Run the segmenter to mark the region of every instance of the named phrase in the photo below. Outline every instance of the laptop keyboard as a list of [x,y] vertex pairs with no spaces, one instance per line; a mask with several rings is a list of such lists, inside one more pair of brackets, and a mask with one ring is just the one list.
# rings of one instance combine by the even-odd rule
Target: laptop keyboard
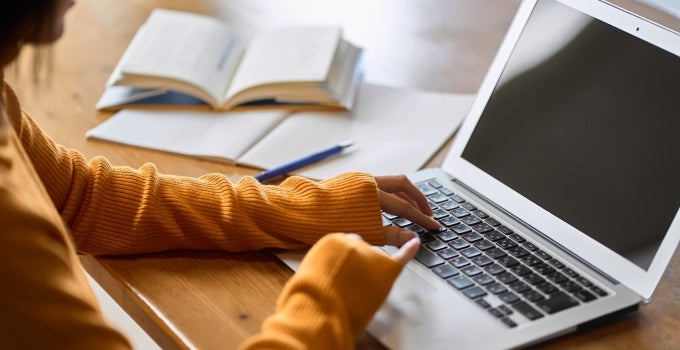
[[[411,230],[419,235],[422,245],[415,259],[449,284],[509,327],[516,327],[517,323],[513,319],[515,312],[532,321],[607,295],[606,291],[539,248],[519,233],[513,231],[437,181],[433,180],[415,184],[427,198],[434,212],[434,216],[443,226],[438,232],[429,231],[403,218],[383,212],[385,224],[397,226]],[[497,296],[494,301],[489,295]]]

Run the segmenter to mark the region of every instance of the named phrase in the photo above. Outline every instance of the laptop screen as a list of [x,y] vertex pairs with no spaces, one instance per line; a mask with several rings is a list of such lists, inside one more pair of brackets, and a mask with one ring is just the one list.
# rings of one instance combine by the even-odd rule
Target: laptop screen
[[647,270],[680,205],[680,58],[625,32],[552,0],[539,0],[513,51],[493,92],[462,153],[463,158],[546,210],[643,269]]

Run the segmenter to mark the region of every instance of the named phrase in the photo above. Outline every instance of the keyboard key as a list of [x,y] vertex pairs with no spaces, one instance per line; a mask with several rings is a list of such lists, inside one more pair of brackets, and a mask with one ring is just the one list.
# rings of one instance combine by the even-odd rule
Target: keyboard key
[[522,278],[528,283],[532,285],[536,285],[545,282],[545,279],[539,275],[535,273],[531,273],[527,275]]
[[573,295],[577,298],[583,302],[588,302],[596,299],[597,297],[593,294],[587,290],[584,289],[573,292],[572,295]]
[[514,291],[518,293],[522,293],[532,288],[527,284],[521,281],[517,281],[510,284],[509,283],[509,287]]
[[449,216],[448,210],[447,212],[446,210],[439,208],[438,208],[433,211],[433,217],[438,220],[446,217]]
[[529,251],[533,252],[539,249],[540,248],[536,247],[533,243],[527,241],[522,244],[523,247]]
[[471,243],[481,240],[483,237],[479,234],[473,231],[459,235],[467,241]]
[[479,298],[475,300],[475,304],[476,303],[480,306],[485,309],[489,308],[492,306],[483,298]]
[[530,320],[535,320],[544,316],[537,310],[527,303],[523,301],[519,301],[510,305],[514,310],[518,312]]
[[393,224],[399,227],[403,227],[402,228],[410,225],[413,224],[410,220],[403,218],[399,217],[392,221]]
[[460,254],[464,256],[469,259],[473,258],[480,255],[482,253],[477,248],[473,247],[470,247],[460,250]]
[[429,242],[426,244],[425,244],[430,250],[435,251],[441,250],[448,247],[449,246],[445,243],[439,240],[434,240],[430,242]]
[[535,265],[534,264],[533,268],[535,271],[543,275],[546,275],[555,272],[555,269],[549,265],[544,263],[539,264]]
[[505,325],[511,328],[513,328],[517,326],[517,323],[516,323],[511,319],[507,317],[504,317],[500,319]]
[[544,260],[549,260],[553,257],[543,251],[539,249],[539,250],[534,253],[539,257]]
[[474,210],[472,213],[476,216],[482,219],[483,219],[490,217],[484,212],[480,210]]
[[589,289],[601,297],[607,296],[608,294],[606,291],[599,287],[594,285]]
[[469,215],[461,218],[460,219],[462,222],[470,226],[476,225],[481,223],[481,219],[473,215]]
[[449,211],[455,208],[458,208],[459,206],[458,204],[450,200],[447,200],[447,201],[440,203],[439,202],[439,207],[448,211]]
[[506,272],[499,274],[496,277],[497,280],[502,283],[507,284],[517,281],[517,279],[513,274]]
[[439,189],[442,193],[448,196],[450,196],[454,195],[454,192],[447,188],[443,187]]
[[496,261],[501,265],[508,268],[518,264],[520,263],[515,259],[511,257],[507,256],[496,259]]
[[555,283],[559,284],[569,279],[566,276],[559,272],[554,272],[552,273],[547,275],[546,277],[551,281]]
[[523,237],[516,233],[512,233],[507,235],[509,238],[518,243],[522,243],[526,241]]
[[450,216],[449,217],[447,213],[447,216],[439,220],[439,222],[447,227],[449,227],[460,224],[460,220],[457,219],[457,218]]
[[435,240],[435,237],[431,234],[428,232],[421,232],[423,233],[418,233],[419,238],[422,244],[423,243],[427,243],[432,241]]
[[493,263],[493,260],[490,258],[484,255],[480,255],[472,259],[472,262],[478,266],[483,267],[489,265]]
[[469,247],[469,243],[465,240],[460,238],[449,242],[449,246],[455,249],[459,250],[464,248]]
[[382,213],[383,217],[384,217],[391,221],[392,220],[396,219],[399,216],[391,214],[383,211]]
[[438,192],[436,189],[425,183],[418,183],[420,184],[416,184],[416,185],[423,195],[428,196]]
[[438,189],[442,188],[444,186],[439,183],[439,182],[435,180],[432,180],[427,182],[427,184],[433,188]]
[[522,293],[523,296],[528,300],[532,302],[537,302],[545,299],[545,297],[540,293],[539,292],[532,289],[533,290],[528,290]]
[[457,195],[454,194],[450,196],[450,198],[458,203],[462,203],[467,202],[463,198]]
[[503,305],[500,305],[496,308],[498,309],[506,315],[511,315],[513,312],[512,308],[511,310],[507,305],[501,304]]
[[557,269],[561,269],[565,267],[565,266],[563,263],[556,259],[550,259],[552,260],[548,260],[548,263],[553,266],[553,267]]
[[491,242],[487,240],[483,239],[479,241],[478,241],[473,244],[476,248],[482,251],[483,251],[494,248],[496,246]]
[[446,230],[446,231],[441,232],[437,235],[439,239],[445,242],[448,242],[459,237],[459,236],[454,233],[450,231]]
[[420,226],[416,224],[412,224],[405,227],[407,229],[411,231],[419,234],[426,233],[427,231],[427,230]]
[[517,246],[517,244],[511,240],[507,238],[494,242],[501,248],[507,250],[513,248]]
[[501,224],[496,220],[495,219],[488,217],[490,218],[486,218],[485,222],[492,226],[498,226]]
[[486,286],[486,289],[490,292],[497,295],[503,293],[507,291],[507,288],[503,285],[497,282],[496,282]]
[[471,264],[470,263],[466,258],[459,256],[460,257],[453,258],[448,262],[455,267],[460,268]]
[[448,264],[443,264],[432,268],[433,273],[434,272],[440,277],[444,279],[455,276],[459,274],[458,270],[452,266]]
[[439,192],[437,192],[427,196],[427,198],[431,201],[435,203],[440,203],[449,200],[448,196],[445,195]]
[[490,232],[485,232],[485,237],[489,240],[495,242],[505,238],[506,237],[502,234],[496,231],[488,231]]
[[507,235],[511,233],[513,233],[513,231],[507,227],[503,225],[499,226],[495,229],[497,230],[502,233],[502,234]]
[[544,261],[533,255],[528,255],[521,258],[521,260],[526,264],[530,266],[534,266],[535,265],[540,264]]
[[471,231],[471,230],[468,226],[461,224],[457,225],[456,225],[451,228],[452,231],[460,235],[461,234],[467,233]]
[[593,285],[594,284],[587,279],[583,277],[577,277],[575,280],[581,284],[586,287],[589,287]]
[[468,202],[465,202],[460,205],[470,211],[475,211],[477,208],[472,204]]
[[517,246],[518,247],[515,247],[508,249],[508,253],[516,258],[520,258],[526,256],[530,254],[527,250],[521,247]]
[[415,257],[415,259],[424,265],[430,268],[444,263],[445,261],[440,257],[434,254],[428,250],[421,247]]
[[466,275],[472,277],[478,275],[482,273],[482,271],[478,266],[474,265],[470,265],[465,267],[460,270],[462,272]]
[[493,231],[493,227],[485,223],[481,222],[480,222],[471,226],[471,228],[475,231],[479,233],[484,233]]
[[559,291],[559,290],[556,286],[551,283],[547,282],[546,282],[536,285],[536,288],[543,293],[547,295],[547,294],[551,294]]
[[486,253],[489,257],[493,259],[497,259],[507,255],[502,249],[498,248],[493,248],[491,249],[486,251]]
[[566,268],[562,270],[562,274],[563,273],[569,277],[571,278],[575,278],[579,276],[579,274],[574,271],[570,268]]
[[447,248],[437,252],[437,256],[438,255],[442,258],[448,260],[455,257],[459,256],[459,253],[455,250],[451,248]]
[[533,272],[531,269],[524,265],[520,265],[522,264],[518,265],[517,265],[510,268],[510,271],[521,277]]
[[459,276],[458,276],[447,279],[447,282],[454,287],[460,290],[467,288],[473,285],[474,285],[474,283],[466,277],[465,277],[461,275]]
[[495,280],[490,276],[486,274],[483,274],[476,276],[473,278],[475,282],[481,285],[486,285],[495,282]]
[[506,292],[498,295],[498,298],[504,302],[508,304],[511,304],[521,300],[520,299],[516,294],[515,294],[511,292]]
[[506,271],[503,267],[495,263],[492,264],[487,266],[484,269],[486,272],[492,275],[496,275],[502,273]]
[[536,304],[540,309],[549,314],[553,314],[557,312],[561,311],[574,306],[579,305],[578,301],[572,298],[568,295],[562,292],[558,292],[551,295],[548,299],[541,301],[537,302]]
[[454,217],[461,218],[470,215],[470,212],[461,207],[457,208],[456,208],[450,211],[451,215],[456,216]]
[[478,286],[473,286],[475,287],[464,289],[462,293],[472,299],[487,295],[486,291],[480,287]]
[[500,318],[505,316],[505,314],[501,311],[496,308],[490,308],[486,310],[495,317]]
[[563,289],[567,291],[572,293],[582,289],[582,287],[577,283],[571,280],[568,280],[561,284],[560,284],[562,288]]

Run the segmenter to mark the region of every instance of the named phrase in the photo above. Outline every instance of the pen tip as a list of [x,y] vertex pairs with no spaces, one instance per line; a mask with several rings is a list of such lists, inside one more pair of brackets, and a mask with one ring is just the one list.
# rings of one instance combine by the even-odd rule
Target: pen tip
[[346,140],[338,143],[341,147],[345,148],[350,146],[353,145],[354,141],[350,140]]

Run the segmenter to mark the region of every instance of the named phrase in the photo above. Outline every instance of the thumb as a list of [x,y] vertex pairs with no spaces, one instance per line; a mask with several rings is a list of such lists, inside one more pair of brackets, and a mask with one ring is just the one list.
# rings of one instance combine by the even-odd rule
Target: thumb
[[405,243],[396,253],[391,256],[398,261],[403,265],[406,265],[406,263],[415,257],[420,247],[420,240],[418,237],[414,237],[414,238]]

